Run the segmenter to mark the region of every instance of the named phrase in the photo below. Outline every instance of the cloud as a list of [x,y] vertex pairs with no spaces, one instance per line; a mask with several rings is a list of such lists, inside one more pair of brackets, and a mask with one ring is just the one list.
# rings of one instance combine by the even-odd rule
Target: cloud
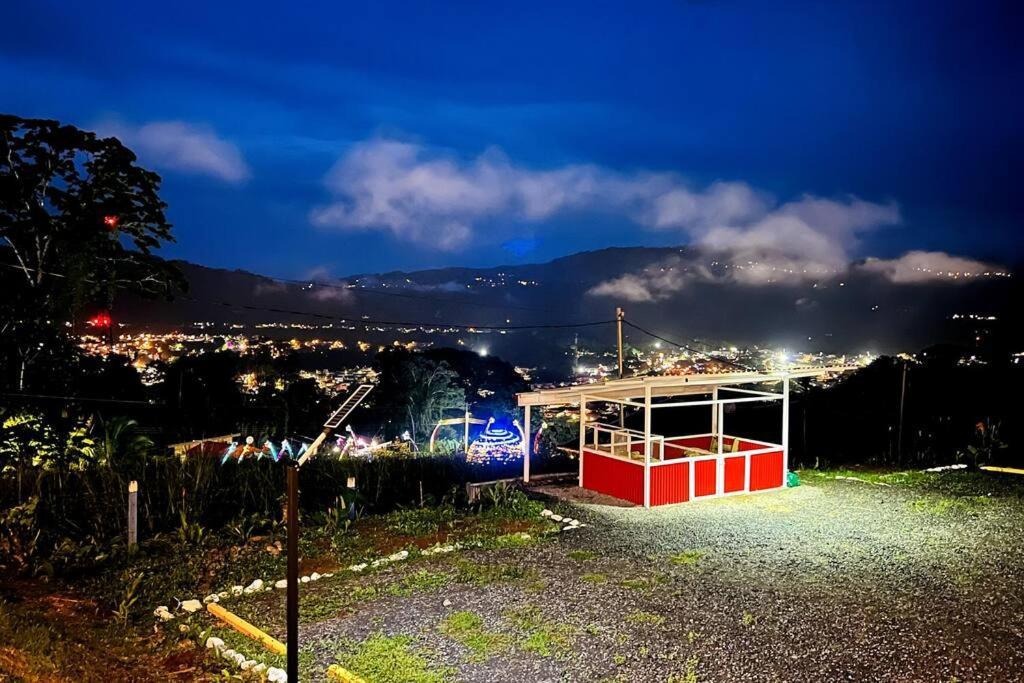
[[591,295],[620,297],[632,302],[655,301],[666,298],[683,289],[690,281],[735,282],[748,285],[793,284],[810,280],[825,280],[847,272],[854,251],[864,233],[901,222],[899,208],[893,204],[878,204],[851,197],[843,199],[827,199],[810,196],[775,206],[761,196],[748,194],[757,198],[760,213],[753,212],[754,203],[731,201],[731,207],[745,206],[747,213],[742,215],[734,208],[730,214],[733,225],[703,221],[691,222],[689,228],[684,231],[701,257],[711,263],[711,267],[687,267],[674,258],[639,273],[628,274],[601,283],[589,291]]
[[156,121],[137,126],[115,121],[108,121],[96,126],[101,135],[116,137],[136,153],[144,163],[150,163],[157,167],[214,177],[229,183],[238,184],[248,179],[251,173],[239,149],[234,144],[223,139],[207,126],[172,120],[168,121]]
[[953,283],[969,281],[980,276],[1006,275],[1000,267],[973,259],[951,255],[945,252],[911,251],[895,259],[868,258],[858,266],[859,270],[877,274],[896,284],[916,284],[943,281]]
[[629,273],[600,283],[587,292],[592,295],[610,297],[629,302],[642,303],[660,301],[683,289],[694,276],[683,264],[681,259],[674,257],[664,261],[658,265],[650,267],[638,273]]
[[748,224],[736,226],[722,225],[696,235],[696,244],[726,262],[731,279],[748,284],[787,283],[828,278],[846,271],[854,249],[863,233],[900,222],[899,208],[892,204],[882,205],[850,197],[844,200],[835,200],[806,196],[798,200],[781,205]]
[[515,165],[499,150],[490,150],[467,162],[448,154],[435,152],[415,143],[379,138],[356,144],[330,171],[325,183],[335,200],[312,211],[313,224],[345,230],[383,230],[403,240],[448,251],[469,243],[489,220],[501,217],[526,222],[540,222],[566,212],[595,211],[623,217],[651,229],[699,230],[718,225],[748,221],[766,211],[771,199],[740,182],[716,182],[703,189],[690,188],[677,174],[642,172],[624,174],[592,165],[571,165],[540,171]]

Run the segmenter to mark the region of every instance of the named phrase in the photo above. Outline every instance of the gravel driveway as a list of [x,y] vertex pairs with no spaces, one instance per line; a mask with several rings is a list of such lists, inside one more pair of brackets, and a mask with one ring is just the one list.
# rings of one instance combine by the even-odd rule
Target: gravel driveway
[[[1024,508],[1019,497],[951,499],[910,489],[835,479],[784,491],[650,509],[559,503],[558,508],[590,523],[587,527],[526,548],[469,552],[463,559],[483,564],[512,565],[526,569],[526,579],[488,583],[456,583],[406,596],[390,596],[362,604],[354,613],[303,627],[304,648],[320,667],[333,662],[341,643],[355,643],[373,633],[413,636],[416,648],[451,679],[467,681],[799,681],[867,680],[930,681],[1021,680],[1024,669]],[[479,616],[493,649],[443,633],[444,619],[467,612]]]

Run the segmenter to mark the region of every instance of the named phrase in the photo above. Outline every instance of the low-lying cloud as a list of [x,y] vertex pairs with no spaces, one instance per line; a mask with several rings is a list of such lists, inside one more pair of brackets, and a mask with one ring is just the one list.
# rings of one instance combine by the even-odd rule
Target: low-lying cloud
[[944,252],[910,251],[898,258],[890,259],[869,258],[857,267],[863,271],[878,274],[896,284],[914,284],[941,281],[953,283],[966,282],[978,277],[995,276],[1003,276],[1007,274],[999,266],[968,258],[948,254]]
[[156,121],[136,126],[116,121],[105,122],[97,126],[99,134],[116,137],[135,152],[143,162],[159,168],[210,176],[226,182],[236,184],[247,180],[251,175],[250,170],[237,146],[221,137],[211,128],[205,125],[172,120],[168,121]]

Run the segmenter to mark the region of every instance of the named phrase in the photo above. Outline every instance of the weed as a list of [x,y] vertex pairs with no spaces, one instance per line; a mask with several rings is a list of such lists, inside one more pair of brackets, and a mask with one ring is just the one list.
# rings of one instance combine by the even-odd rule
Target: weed
[[598,584],[602,584],[607,582],[608,578],[605,574],[597,573],[587,573],[580,576],[581,580],[589,583]]
[[518,628],[526,633],[526,637],[521,646],[524,651],[531,652],[542,657],[551,657],[564,654],[570,649],[574,635],[574,630],[571,626],[551,621],[545,618],[540,610],[536,606],[528,605],[523,607],[510,610],[505,613],[506,618]]
[[378,632],[364,640],[341,657],[341,665],[364,679],[378,683],[444,683],[450,680],[453,674],[451,669],[432,666],[422,652],[413,649],[413,638],[406,636],[387,637]]
[[118,602],[114,611],[114,615],[119,624],[123,627],[127,627],[134,605],[138,602],[139,598],[138,589],[145,575],[141,573],[132,573],[127,571],[122,574],[122,579],[124,583],[124,590],[121,597]]
[[686,671],[682,674],[671,674],[665,683],[698,683],[698,679],[696,669],[699,661],[695,656],[688,659],[686,666]]
[[523,580],[535,578],[536,571],[518,565],[506,564],[486,564],[473,562],[466,560],[455,561],[456,575],[456,581],[464,583],[471,583],[477,585],[486,585],[498,582]]
[[435,508],[420,508],[399,510],[390,514],[385,517],[385,526],[391,532],[402,535],[415,536],[436,534],[443,530],[451,529],[457,517],[457,513],[454,506],[448,505]]
[[702,551],[689,550],[671,556],[670,560],[673,564],[681,566],[693,565],[699,562],[704,555]]
[[963,497],[932,497],[915,499],[910,505],[913,511],[938,516],[948,514],[975,512],[991,504],[992,499],[985,496],[967,496]]
[[621,654],[615,654],[613,657],[613,661],[616,666],[621,666],[625,664],[627,660],[626,656]]
[[477,662],[483,661],[497,654],[511,650],[512,640],[510,635],[484,630],[483,621],[479,615],[468,611],[460,611],[452,614],[445,618],[439,626],[439,631],[470,649],[473,653],[470,659]]
[[666,621],[664,616],[640,610],[636,610],[628,614],[625,618],[625,622],[636,625],[647,625],[660,626]]
[[597,556],[595,552],[583,550],[573,550],[568,553],[568,557],[576,561],[587,561],[593,559]]
[[747,627],[751,627],[756,624],[757,620],[756,616],[749,612],[745,611],[741,617],[741,624]]
[[179,527],[177,531],[178,539],[182,544],[193,545],[201,545],[205,536],[205,529],[199,522],[190,522],[183,507],[179,513]]

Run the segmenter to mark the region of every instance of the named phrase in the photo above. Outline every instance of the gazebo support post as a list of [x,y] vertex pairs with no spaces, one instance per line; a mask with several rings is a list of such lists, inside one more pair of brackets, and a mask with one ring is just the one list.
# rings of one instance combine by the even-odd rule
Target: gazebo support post
[[789,456],[788,449],[789,439],[790,405],[790,380],[787,374],[783,379],[783,384],[782,391],[783,395],[782,402],[782,438],[783,468],[783,486],[785,486],[789,470]]
[[586,397],[581,394],[580,399],[579,455],[579,485],[582,489],[584,478],[584,453],[585,441],[586,419]]
[[652,398],[652,389],[648,383],[644,388],[645,393],[644,398],[644,507],[649,508],[651,504],[650,496],[651,480],[651,451],[652,447],[651,438],[651,432],[652,410],[651,402]]
[[524,409],[523,438],[521,446],[523,455],[523,483],[529,483],[530,479],[531,438],[530,436],[531,432],[531,406],[527,405]]
[[716,475],[716,495],[724,495],[724,475],[725,471],[723,454],[724,450],[724,403],[719,401],[717,387],[713,391],[716,403],[714,405],[717,416],[717,432],[716,436],[717,444]]
[[712,401],[713,399],[711,414],[711,430],[712,435],[717,435],[718,431],[718,387],[716,386],[712,388]]

